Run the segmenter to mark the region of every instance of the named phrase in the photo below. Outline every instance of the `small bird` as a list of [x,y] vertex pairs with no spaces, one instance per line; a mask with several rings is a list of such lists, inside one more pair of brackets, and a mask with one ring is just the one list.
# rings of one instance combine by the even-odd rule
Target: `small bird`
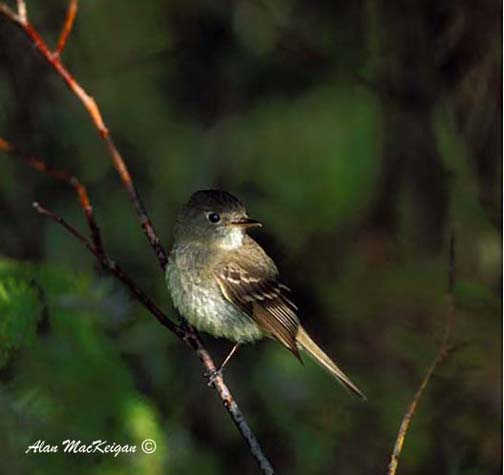
[[217,337],[223,337],[236,343],[213,377],[221,371],[241,344],[269,337],[275,339],[287,348],[301,361],[299,350],[303,350],[345,387],[364,400],[363,394],[312,339],[301,325],[297,315],[297,308],[289,296],[290,289],[279,281],[279,273],[275,264],[258,243],[247,234],[247,230],[262,225],[258,221],[249,218],[245,208],[239,200],[228,192],[217,190],[196,191],[179,211],[174,229],[174,244],[169,256],[166,272],[166,280],[174,305],[183,317],[197,329]]

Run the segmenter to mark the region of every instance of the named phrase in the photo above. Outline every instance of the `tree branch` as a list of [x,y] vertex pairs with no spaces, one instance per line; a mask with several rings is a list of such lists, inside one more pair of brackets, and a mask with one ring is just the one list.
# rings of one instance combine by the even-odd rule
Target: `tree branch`
[[77,195],[80,204],[84,212],[96,251],[100,256],[104,254],[102,240],[100,231],[94,218],[93,211],[87,191],[87,190],[76,177],[69,174],[65,171],[57,170],[49,166],[43,161],[35,156],[24,153],[4,138],[0,137],[0,149],[11,154],[13,156],[17,157],[36,170],[45,174],[59,181],[64,182],[73,188]]
[[420,400],[433,375],[437,369],[443,362],[453,348],[450,343],[453,326],[455,311],[453,292],[455,280],[455,240],[453,234],[450,237],[447,302],[447,314],[442,342],[438,352],[428,369],[415,395],[403,417],[396,439],[388,467],[388,475],[396,475],[399,460],[410,424]]
[[[129,197],[132,202],[143,229],[164,273],[168,258],[140,197],[134,185],[129,171],[106,126],[97,103],[77,81],[62,62],[59,54],[65,46],[77,13],[77,4],[70,4],[64,26],[56,50],[52,52],[38,32],[27,19],[25,6],[23,0],[18,0],[18,13],[13,12],[6,4],[0,2],[0,13],[19,27],[27,36],[48,64],[53,68],[83,105],[88,113],[98,133],[105,143],[114,166]],[[44,172],[53,177],[67,182],[73,186],[79,196],[79,201],[86,215],[87,222],[91,232],[92,243],[62,218],[38,204],[33,204],[39,212],[57,222],[86,246],[89,251],[117,278],[123,282],[143,305],[155,316],[160,323],[169,329],[178,337],[192,347],[209,375],[215,371],[215,364],[200,339],[196,331],[190,327],[182,328],[171,321],[114,261],[110,259],[104,251],[100,234],[86,190],[77,179],[63,172],[59,172],[48,167],[41,160],[21,154],[7,141],[0,139],[0,149],[18,155],[22,155],[27,163],[38,170]],[[272,465],[264,454],[259,443],[220,374],[212,384],[259,465],[264,474],[275,474]]]
[[74,24],[77,13],[78,7],[78,0],[71,0],[68,7],[64,25],[61,32],[56,48],[55,52],[60,56],[65,47]]
[[24,0],[17,0],[17,5],[18,15],[20,19],[21,22],[26,23],[27,21],[27,11],[26,6]]

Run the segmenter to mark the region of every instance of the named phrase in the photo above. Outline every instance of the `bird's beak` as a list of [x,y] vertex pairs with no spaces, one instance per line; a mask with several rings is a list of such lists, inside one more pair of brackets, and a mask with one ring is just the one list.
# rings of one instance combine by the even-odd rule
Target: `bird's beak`
[[256,220],[249,218],[240,218],[230,223],[231,225],[238,226],[243,228],[258,227],[262,227],[262,223]]

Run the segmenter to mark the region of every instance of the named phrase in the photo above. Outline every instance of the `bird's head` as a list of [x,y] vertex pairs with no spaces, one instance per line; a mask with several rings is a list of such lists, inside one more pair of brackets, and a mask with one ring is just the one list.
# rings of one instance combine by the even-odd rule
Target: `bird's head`
[[236,197],[227,192],[219,190],[202,190],[194,193],[178,213],[175,229],[175,239],[180,242],[189,242],[193,241],[204,242],[211,246],[216,246],[225,249],[232,249],[240,246],[243,240],[244,234],[248,228],[262,226],[259,222],[248,217],[245,207]]

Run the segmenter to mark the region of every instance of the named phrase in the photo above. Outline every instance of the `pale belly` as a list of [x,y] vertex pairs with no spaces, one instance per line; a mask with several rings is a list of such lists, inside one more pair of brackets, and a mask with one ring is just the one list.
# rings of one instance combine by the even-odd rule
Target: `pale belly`
[[166,273],[166,281],[174,305],[183,317],[199,330],[217,337],[223,337],[236,342],[249,342],[263,338],[264,334],[250,317],[243,313],[231,303],[224,299],[216,283],[212,289],[203,284],[197,275],[190,277],[187,272],[180,272],[175,264],[173,256],[170,257]]

